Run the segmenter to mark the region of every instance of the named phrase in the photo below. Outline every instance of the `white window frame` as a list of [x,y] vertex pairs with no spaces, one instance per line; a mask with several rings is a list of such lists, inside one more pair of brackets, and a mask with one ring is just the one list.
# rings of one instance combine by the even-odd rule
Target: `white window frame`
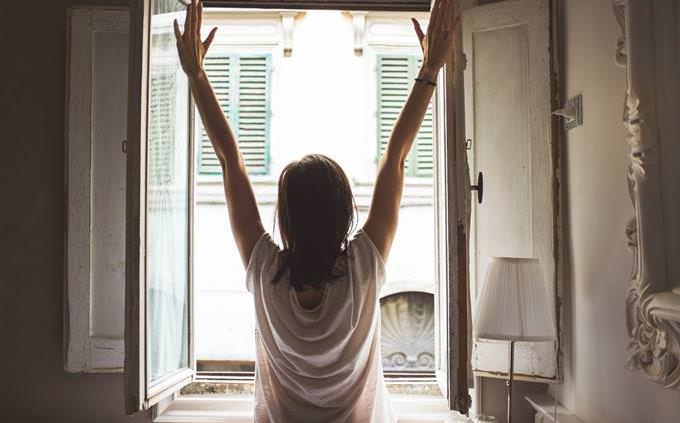
[[[146,292],[143,277],[146,265],[145,238],[145,171],[147,88],[149,42],[150,0],[134,0],[132,4],[130,86],[128,133],[128,188],[127,217],[128,233],[126,273],[126,355],[125,362],[126,408],[129,414],[159,404],[154,413],[157,421],[174,404],[178,404],[178,390],[194,378],[195,370],[183,369],[170,376],[152,392],[146,386],[144,375],[146,334],[143,317]],[[469,392],[460,390],[462,386],[468,387],[469,374],[469,343],[448,335],[452,333],[470,333],[469,305],[467,298],[467,267],[462,260],[466,260],[468,245],[466,235],[469,224],[469,181],[464,143],[453,141],[464,139],[462,90],[457,90],[455,96],[441,96],[437,102],[438,107],[445,107],[445,114],[450,125],[436,124],[442,150],[434,153],[445,160],[438,160],[438,174],[446,180],[456,177],[453,184],[437,183],[437,218],[438,223],[445,222],[437,230],[444,235],[438,244],[438,274],[442,276],[438,288],[443,298],[438,320],[446,323],[443,330],[440,324],[439,329],[448,342],[438,348],[451,353],[439,362],[444,376],[441,384],[445,397],[434,401],[441,405],[446,421],[457,421],[461,416],[454,409],[468,410]],[[202,421],[224,421],[224,416],[214,410],[215,401],[205,398],[196,399],[202,410],[214,409],[203,415]],[[446,73],[440,80],[447,89],[460,85],[461,77],[460,68]],[[424,418],[429,418],[416,400],[416,404],[404,409],[403,416],[409,416],[409,410]],[[399,409],[401,402],[396,400],[395,408]]]

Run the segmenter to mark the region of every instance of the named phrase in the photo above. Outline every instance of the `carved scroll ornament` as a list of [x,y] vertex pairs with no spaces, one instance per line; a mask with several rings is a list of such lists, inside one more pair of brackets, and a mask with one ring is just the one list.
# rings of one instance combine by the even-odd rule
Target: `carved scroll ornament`
[[[631,149],[627,175],[629,191],[635,215],[626,228],[626,234],[634,259],[626,304],[626,320],[629,338],[626,366],[629,370],[640,370],[650,380],[669,388],[680,387],[680,290],[673,286],[678,273],[670,262],[677,259],[677,232],[670,220],[677,219],[678,206],[669,201],[679,201],[670,194],[673,189],[661,183],[678,176],[676,168],[680,165],[668,166],[669,158],[662,155],[675,150],[670,144],[680,142],[679,138],[667,135],[677,133],[678,124],[666,116],[679,114],[680,99],[667,92],[679,94],[677,81],[658,79],[659,74],[676,71],[673,75],[677,80],[677,63],[661,56],[674,46],[677,55],[678,40],[671,37],[663,38],[659,32],[658,27],[678,27],[678,13],[668,13],[669,2],[653,0],[613,0],[614,12],[623,34],[617,42],[616,62],[627,69],[627,86],[623,120],[627,133],[626,139]],[[662,110],[673,113],[657,113]]]

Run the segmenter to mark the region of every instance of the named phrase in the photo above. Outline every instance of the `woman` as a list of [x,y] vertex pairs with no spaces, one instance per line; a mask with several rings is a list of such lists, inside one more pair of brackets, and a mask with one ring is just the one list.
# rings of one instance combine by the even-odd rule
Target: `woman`
[[349,236],[354,227],[355,207],[348,179],[338,164],[323,155],[309,155],[286,166],[279,179],[277,215],[284,250],[280,250],[263,228],[250,181],[234,135],[222,111],[201,64],[215,35],[216,27],[203,42],[200,38],[202,3],[193,0],[188,7],[183,34],[176,20],[174,25],[181,65],[188,77],[193,95],[204,125],[222,166],[225,192],[232,231],[246,270],[246,285],[253,294],[257,320],[255,422],[394,422],[383,379],[379,345],[379,292],[384,280],[384,267],[396,230],[404,177],[404,163],[425,115],[438,73],[446,58],[452,54],[452,38],[455,27],[452,0],[436,0],[426,36],[416,20],[412,20],[424,53],[423,63],[408,99],[394,128],[380,165],[368,217],[362,229],[350,241]]

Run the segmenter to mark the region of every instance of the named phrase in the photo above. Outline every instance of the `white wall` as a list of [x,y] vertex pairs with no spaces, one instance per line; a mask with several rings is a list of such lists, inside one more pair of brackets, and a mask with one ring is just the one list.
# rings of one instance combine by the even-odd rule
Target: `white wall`
[[631,253],[627,250],[624,228],[633,213],[628,195],[625,174],[629,151],[621,122],[625,85],[625,71],[614,64],[614,50],[619,31],[611,10],[611,0],[563,0],[561,4],[561,20],[564,43],[563,70],[565,78],[566,99],[582,92],[584,104],[584,125],[569,132],[563,149],[566,177],[564,181],[565,203],[565,300],[566,344],[565,381],[558,394],[560,402],[588,423],[623,422],[649,422],[660,423],[680,421],[680,392],[667,390],[645,380],[640,373],[632,373],[624,368],[627,340],[624,307],[631,265]]

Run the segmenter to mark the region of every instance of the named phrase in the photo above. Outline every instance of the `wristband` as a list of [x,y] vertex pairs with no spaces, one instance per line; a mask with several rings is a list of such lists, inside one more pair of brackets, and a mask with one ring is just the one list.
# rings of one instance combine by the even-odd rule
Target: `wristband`
[[414,78],[415,81],[418,82],[435,87],[436,87],[437,84],[434,82],[421,78]]

